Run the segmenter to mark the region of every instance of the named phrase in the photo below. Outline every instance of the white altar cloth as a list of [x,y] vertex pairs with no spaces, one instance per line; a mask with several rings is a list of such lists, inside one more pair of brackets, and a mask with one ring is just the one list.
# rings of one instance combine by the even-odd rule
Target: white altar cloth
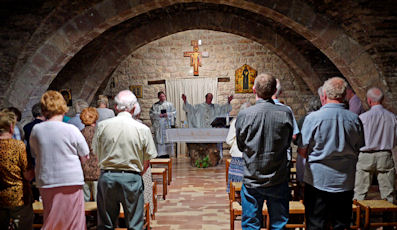
[[225,128],[176,128],[172,129],[166,129],[166,142],[176,142],[197,143],[216,143],[225,142],[229,129]]

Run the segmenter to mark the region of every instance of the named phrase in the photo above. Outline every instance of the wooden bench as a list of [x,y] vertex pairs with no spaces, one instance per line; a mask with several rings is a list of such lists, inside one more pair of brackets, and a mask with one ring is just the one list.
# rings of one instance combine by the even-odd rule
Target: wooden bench
[[164,200],[166,199],[167,191],[167,169],[163,168],[153,168],[152,167],[151,172],[154,177],[154,175],[158,175],[162,176],[163,184],[163,193],[162,195]]
[[371,222],[371,214],[376,213],[382,213],[389,212],[394,213],[392,212],[397,212],[397,205],[394,205],[394,204],[384,200],[361,200],[355,202],[359,207],[360,205],[360,210],[364,211],[364,229],[369,229],[370,227],[391,226],[397,226],[397,222]]
[[172,180],[172,159],[170,158],[157,158],[155,159],[151,159],[150,162],[152,166],[155,165],[162,165],[167,167],[168,173],[168,184],[169,186]]
[[[97,203],[95,202],[85,202],[85,215],[88,216],[92,216],[96,217],[97,215]],[[150,208],[149,203],[145,203],[144,208],[144,212],[145,216],[144,218],[145,222],[144,225],[144,229],[150,229]],[[33,208],[33,213],[38,214],[42,215],[44,211],[42,202],[36,201],[32,204]],[[121,204],[119,218],[124,218],[124,211],[122,206]],[[41,228],[43,224],[35,224],[34,223],[33,228]]]

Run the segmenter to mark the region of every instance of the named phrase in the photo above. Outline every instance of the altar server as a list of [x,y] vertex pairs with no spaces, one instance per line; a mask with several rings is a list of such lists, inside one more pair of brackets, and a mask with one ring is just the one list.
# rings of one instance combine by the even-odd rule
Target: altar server
[[171,102],[166,101],[166,96],[164,92],[160,91],[158,94],[159,101],[153,104],[151,108],[149,113],[152,124],[154,131],[154,139],[158,153],[158,157],[163,158],[168,158],[170,153],[171,155],[174,151],[174,143],[166,143],[165,130],[175,125],[176,114],[176,110],[174,106]]

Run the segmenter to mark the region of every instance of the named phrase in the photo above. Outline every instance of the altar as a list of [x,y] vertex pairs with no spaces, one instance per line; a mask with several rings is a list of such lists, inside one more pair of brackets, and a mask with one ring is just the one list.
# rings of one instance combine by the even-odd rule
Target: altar
[[186,142],[188,147],[188,152],[191,159],[191,166],[201,167],[216,166],[221,158],[219,149],[217,144],[225,142],[228,132],[228,128],[177,128],[173,129],[166,129],[166,142]]

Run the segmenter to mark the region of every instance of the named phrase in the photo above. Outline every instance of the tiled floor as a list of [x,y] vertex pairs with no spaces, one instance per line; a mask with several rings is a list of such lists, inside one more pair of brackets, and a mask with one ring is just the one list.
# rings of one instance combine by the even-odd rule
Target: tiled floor
[[[159,195],[158,210],[156,214],[156,220],[151,221],[151,226],[153,230],[224,230],[230,229],[228,196],[226,192],[225,171],[225,166],[223,162],[219,166],[203,169],[195,168],[190,165],[189,158],[179,157],[173,160],[173,179],[168,189],[168,194],[165,201]],[[157,192],[161,193],[161,186],[160,185]],[[241,227],[237,226],[236,229],[241,229]],[[235,225],[239,225],[237,221]]]

